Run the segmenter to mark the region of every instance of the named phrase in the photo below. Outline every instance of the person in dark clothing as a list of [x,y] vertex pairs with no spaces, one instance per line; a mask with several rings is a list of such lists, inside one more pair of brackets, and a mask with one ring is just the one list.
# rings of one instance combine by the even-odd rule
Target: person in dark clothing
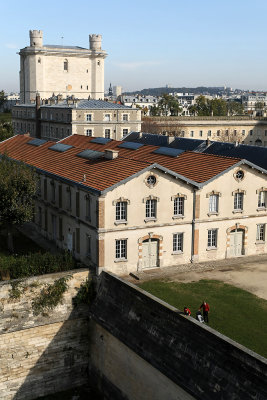
[[210,308],[208,303],[204,300],[200,307],[200,310],[202,307],[203,311],[203,315],[204,321],[208,323],[209,321],[209,314]]
[[190,316],[191,314],[191,312],[189,308],[188,307],[184,307],[184,314]]

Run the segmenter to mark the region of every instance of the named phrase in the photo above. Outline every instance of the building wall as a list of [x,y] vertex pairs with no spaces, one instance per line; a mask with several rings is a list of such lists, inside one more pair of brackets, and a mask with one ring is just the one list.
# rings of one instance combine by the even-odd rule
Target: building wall
[[[4,400],[28,400],[78,386],[87,383],[88,352],[89,348],[88,333],[87,306],[73,307],[72,300],[76,295],[82,282],[88,277],[88,271],[80,270],[28,278],[19,283],[24,286],[20,298],[11,297],[11,285],[9,281],[0,282],[1,306],[0,335],[0,357],[1,361],[0,388],[0,397]],[[65,292],[63,303],[43,315],[34,315],[31,304],[46,284],[52,284],[56,279],[72,273],[72,279],[68,281],[69,289]]]

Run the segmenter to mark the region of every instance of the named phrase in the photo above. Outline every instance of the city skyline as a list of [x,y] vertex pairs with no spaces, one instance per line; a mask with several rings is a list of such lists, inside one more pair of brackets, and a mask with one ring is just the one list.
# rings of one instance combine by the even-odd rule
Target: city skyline
[[55,44],[74,45],[89,48],[89,33],[103,34],[103,49],[107,51],[108,56],[105,61],[105,90],[110,84],[122,86],[124,91],[132,91],[150,87],[163,87],[167,84],[174,87],[221,86],[225,85],[229,87],[254,90],[267,90],[267,78],[266,73],[267,57],[265,51],[265,19],[267,4],[262,0],[256,0],[252,5],[247,1],[236,0],[234,4],[227,0],[221,4],[215,4],[210,0],[201,5],[195,0],[189,6],[179,1],[166,1],[163,6],[158,0],[144,3],[139,0],[134,3],[125,3],[119,0],[115,4],[105,1],[90,4],[82,0],[75,9],[71,1],[46,2],[37,6],[32,0],[27,1],[27,6],[14,0],[15,13],[7,3],[0,5],[5,18],[2,22],[2,30],[0,38],[1,57],[0,74],[0,90],[19,91],[19,57],[16,53],[21,49],[29,45],[29,29],[43,29],[44,44]]

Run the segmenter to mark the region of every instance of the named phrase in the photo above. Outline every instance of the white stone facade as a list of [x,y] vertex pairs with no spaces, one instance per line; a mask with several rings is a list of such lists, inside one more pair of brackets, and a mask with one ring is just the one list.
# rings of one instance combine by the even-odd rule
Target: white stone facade
[[43,45],[43,32],[34,30],[30,32],[30,46],[21,49],[19,53],[20,57],[20,100],[22,104],[29,103],[35,100],[37,91],[43,99],[47,99],[54,95],[60,94],[65,98],[73,95],[77,98],[82,99],[104,99],[104,60],[107,54],[101,47],[102,35],[90,35],[90,49],[73,46]]

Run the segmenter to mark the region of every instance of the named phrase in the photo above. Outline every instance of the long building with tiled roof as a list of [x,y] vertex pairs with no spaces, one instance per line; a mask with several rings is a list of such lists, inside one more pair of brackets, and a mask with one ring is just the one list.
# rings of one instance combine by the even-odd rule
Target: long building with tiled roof
[[40,183],[35,212],[35,228],[44,236],[55,241],[58,246],[73,252],[74,256],[86,264],[94,266],[99,273],[104,269],[123,274],[154,267],[160,267],[262,253],[266,253],[265,234],[267,211],[267,198],[266,171],[245,160],[164,147],[101,138],[72,135],[58,142],[34,138],[24,135],[18,135],[0,143],[0,153],[34,167],[39,176]]

